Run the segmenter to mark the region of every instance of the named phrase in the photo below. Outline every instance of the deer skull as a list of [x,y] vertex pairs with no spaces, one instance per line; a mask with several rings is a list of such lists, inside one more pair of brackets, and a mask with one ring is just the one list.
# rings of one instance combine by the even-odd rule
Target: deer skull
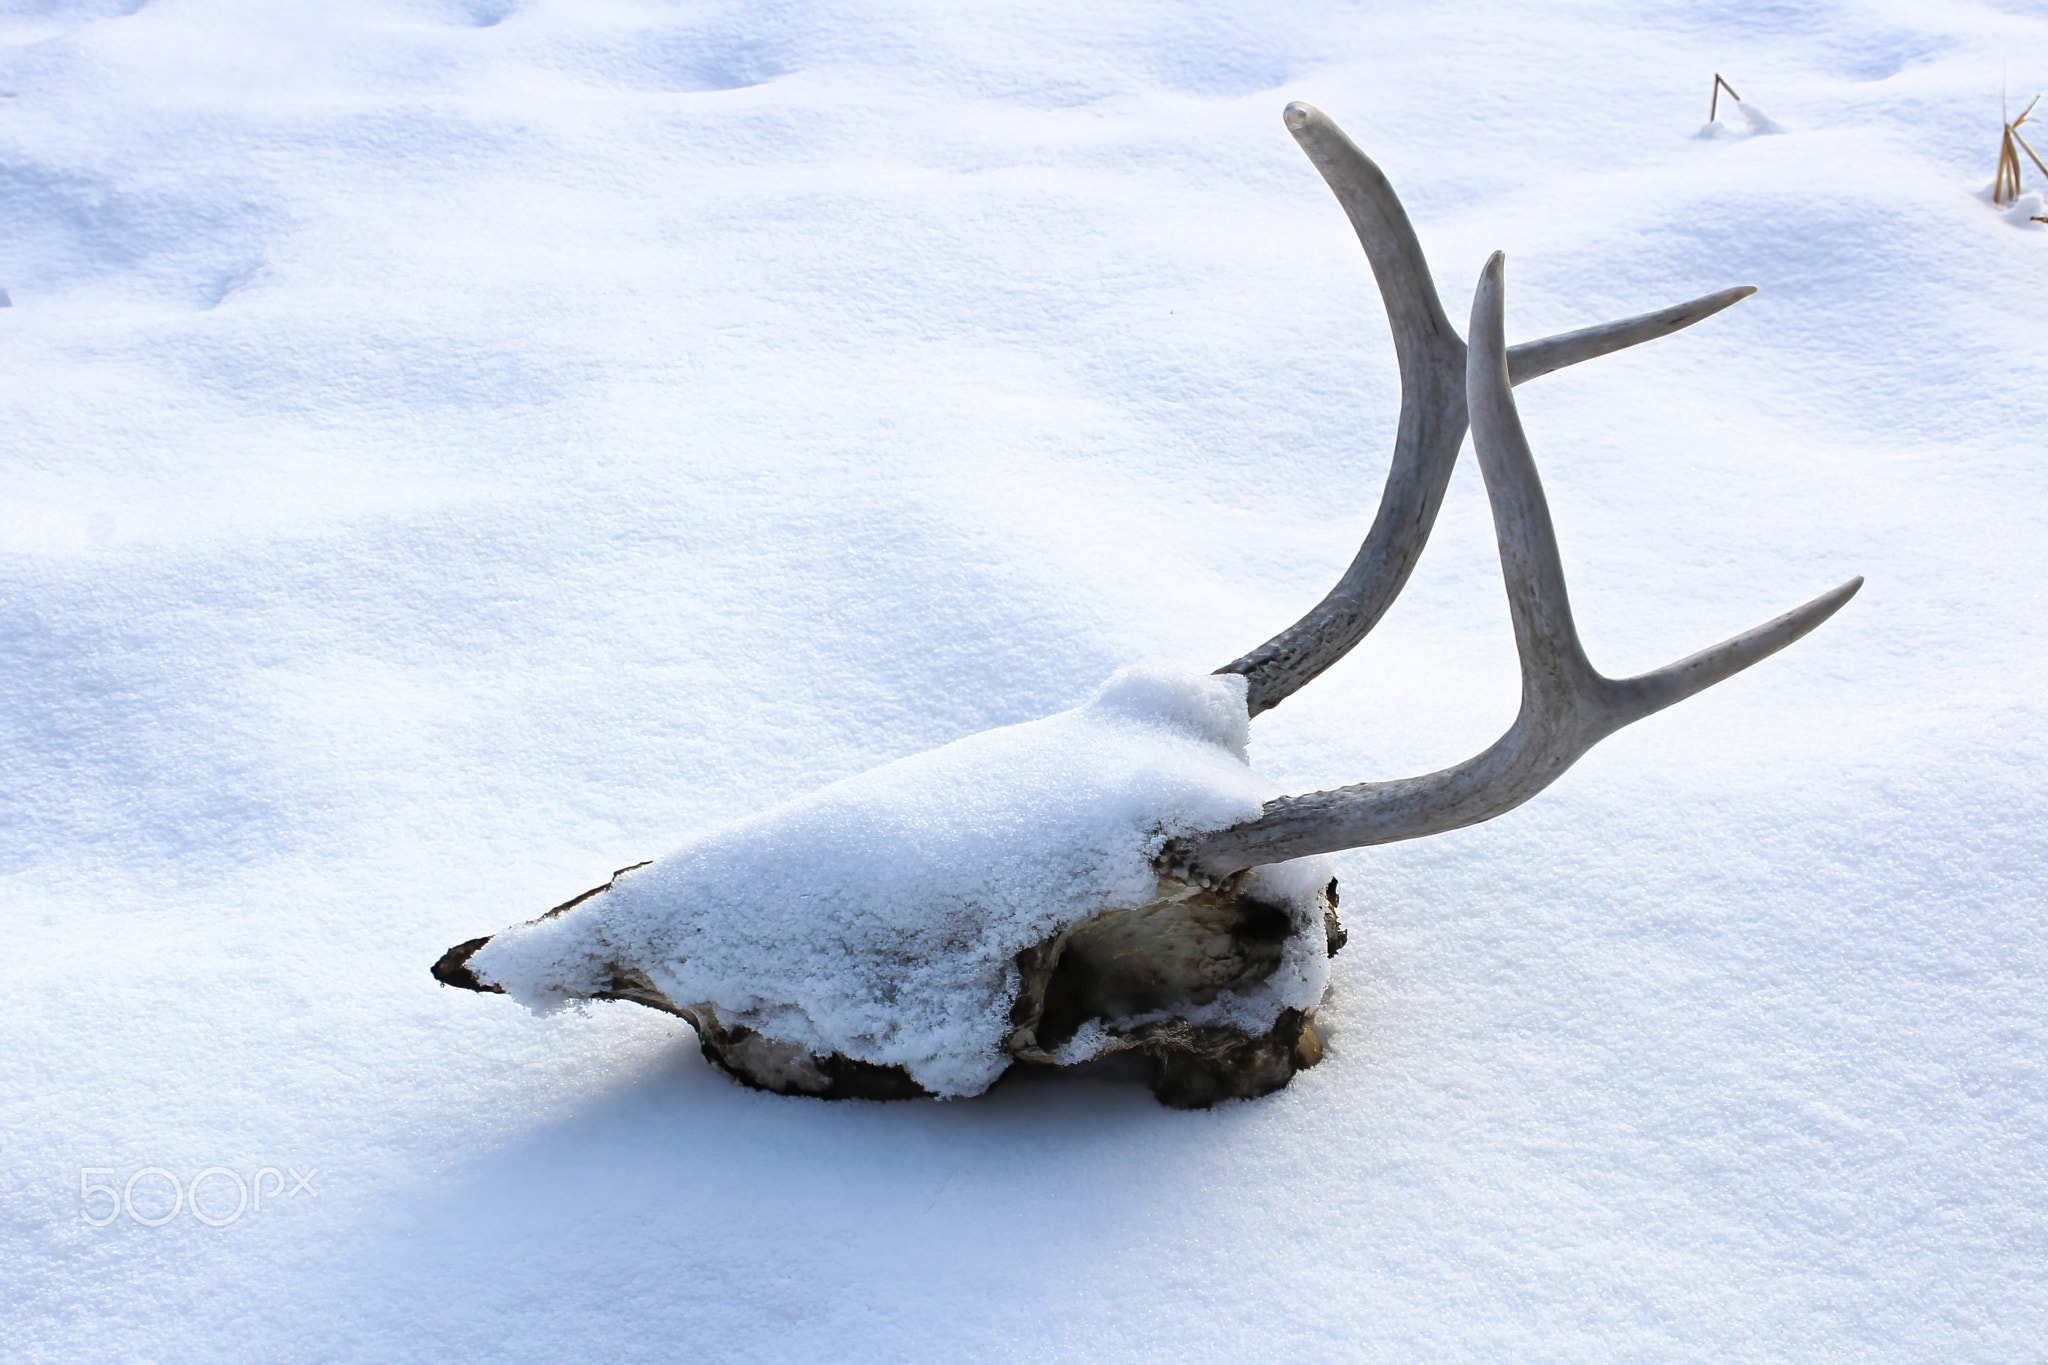
[[[1122,669],[1076,710],[961,740],[711,831],[525,924],[451,948],[432,969],[442,983],[512,996],[543,1011],[574,1000],[625,999],[686,1018],[709,1059],[745,1082],[780,1093],[881,1098],[975,1095],[1017,1063],[1067,1065],[1129,1050],[1148,1058],[1161,1100],[1186,1108],[1271,1092],[1322,1054],[1313,1019],[1343,935],[1327,853],[1437,833],[1499,816],[1539,792],[1603,736],[1734,674],[1813,630],[1857,591],[1858,578],[1773,621],[1656,672],[1618,681],[1595,673],[1578,643],[1546,503],[1511,395],[1514,383],[1688,326],[1754,292],[1735,288],[1657,312],[1509,348],[1503,338],[1503,258],[1487,263],[1472,303],[1469,346],[1450,328],[1406,213],[1381,172],[1318,110],[1292,103],[1285,120],[1357,228],[1389,313],[1404,391],[1396,447],[1380,509],[1356,559],[1327,597],[1289,630],[1211,675],[1157,666]],[[1433,774],[1298,796],[1281,795],[1246,765],[1249,723],[1335,663],[1375,625],[1405,584],[1431,529],[1468,424],[1491,502],[1523,677],[1522,710],[1502,739],[1473,759]]]

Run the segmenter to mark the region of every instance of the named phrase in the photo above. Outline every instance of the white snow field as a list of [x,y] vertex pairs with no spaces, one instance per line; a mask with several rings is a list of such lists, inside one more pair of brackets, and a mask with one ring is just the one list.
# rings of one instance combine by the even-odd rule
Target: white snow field
[[[2048,575],[2048,229],[1989,206],[2002,82],[2016,106],[2048,81],[2048,13],[2032,3],[1520,4],[561,0],[5,0],[0,5],[0,879],[0,1356],[22,1361],[2048,1361],[2048,970],[2043,587]],[[1344,215],[1280,122],[1291,98],[1322,107],[1388,170],[1461,323],[1486,254],[1505,249],[1512,341],[1753,283],[1757,296],[1679,335],[1545,377],[1520,390],[1590,654],[1612,675],[1658,666],[1865,573],[1862,595],[1786,654],[1604,742],[1536,801],[1486,826],[1337,857],[1350,944],[1331,965],[1327,1060],[1270,1098],[1178,1113],[1123,1073],[1033,1073],[972,1100],[836,1104],[750,1092],[707,1065],[681,1021],[621,1002],[543,1017],[428,976],[447,946],[521,921],[701,831],[962,736],[1071,709],[1134,660],[1215,668],[1284,627],[1332,584],[1371,517],[1394,434],[1395,368],[1377,293]],[[1251,729],[1253,766],[1290,792],[1431,770],[1488,744],[1514,714],[1517,672],[1483,492],[1468,450],[1415,581],[1364,647]],[[1783,133],[1699,137],[1715,71]]]

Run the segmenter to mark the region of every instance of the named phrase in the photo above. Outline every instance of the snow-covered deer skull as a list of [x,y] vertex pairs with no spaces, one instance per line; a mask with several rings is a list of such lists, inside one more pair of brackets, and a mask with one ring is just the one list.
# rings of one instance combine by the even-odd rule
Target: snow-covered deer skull
[[[1407,215],[1380,170],[1316,109],[1293,103],[1285,121],[1352,219],[1391,319],[1403,393],[1396,448],[1381,505],[1359,554],[1332,591],[1295,626],[1211,675],[1155,666],[1122,669],[1077,709],[908,758],[710,832],[534,920],[448,950],[433,969],[443,983],[510,995],[540,1010],[587,998],[629,1000],[686,1018],[709,1058],[741,1080],[781,1093],[882,1098],[979,1094],[1014,1063],[1067,1064],[1133,1049],[1151,1060],[1158,1097],[1182,1107],[1271,1092],[1321,1056],[1313,1021],[1342,932],[1327,853],[1454,830],[1505,813],[1547,786],[1600,738],[1744,669],[1816,628],[1859,588],[1854,580],[1763,626],[1653,673],[1616,681],[1594,672],[1577,638],[1547,506],[1511,394],[1512,384],[1691,325],[1754,292],[1738,287],[1642,316],[1508,348],[1503,340],[1502,257],[1487,262],[1472,305],[1469,347],[1448,323]],[[1249,723],[1335,663],[1376,624],[1409,578],[1436,516],[1469,422],[1491,505],[1523,676],[1522,708],[1510,729],[1482,754],[1438,773],[1299,796],[1281,795],[1246,765]]]

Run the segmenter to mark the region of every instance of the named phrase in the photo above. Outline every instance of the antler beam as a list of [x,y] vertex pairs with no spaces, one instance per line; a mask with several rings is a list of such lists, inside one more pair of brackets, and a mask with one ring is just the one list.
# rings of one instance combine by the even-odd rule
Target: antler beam
[[[1430,535],[1467,427],[1465,383],[1466,349],[1445,314],[1412,224],[1386,176],[1326,115],[1298,101],[1285,109],[1286,125],[1332,189],[1354,226],[1380,288],[1395,342],[1402,396],[1396,444],[1380,508],[1356,557],[1332,591],[1295,625],[1217,672],[1245,674],[1250,715],[1269,710],[1339,660],[1374,627],[1405,585]],[[1669,334],[1710,316],[1754,292],[1739,286],[1655,312],[1515,346],[1507,352],[1509,382],[1518,384],[1565,366]]]
[[1277,799],[1254,821],[1201,839],[1166,860],[1205,882],[1248,868],[1313,854],[1422,837],[1491,819],[1518,806],[1544,788],[1604,736],[1709,687],[1792,643],[1826,620],[1861,588],[1860,576],[1762,626],[1654,672],[1623,680],[1606,678],[1592,668],[1577,636],[1549,511],[1511,392],[1513,356],[1503,339],[1503,257],[1496,253],[1481,276],[1473,303],[1465,389],[1474,442],[1492,508],[1523,678],[1522,707],[1513,725],[1493,746],[1464,763],[1424,776]]

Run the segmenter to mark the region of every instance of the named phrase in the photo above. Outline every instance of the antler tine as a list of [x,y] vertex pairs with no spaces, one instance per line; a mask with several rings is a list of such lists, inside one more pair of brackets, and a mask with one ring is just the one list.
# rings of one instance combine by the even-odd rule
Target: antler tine
[[1507,351],[1509,383],[1516,386],[1561,368],[1680,331],[1756,293],[1755,286],[1737,286],[1659,310],[1510,347]]
[[1548,508],[1513,399],[1502,329],[1504,257],[1496,253],[1481,276],[1473,307],[1467,388],[1475,445],[1492,508],[1523,677],[1522,707],[1513,725],[1492,747],[1462,764],[1424,776],[1270,801],[1259,819],[1170,850],[1162,858],[1169,867],[1206,881],[1263,863],[1428,835],[1483,821],[1511,810],[1547,786],[1602,737],[1720,681],[1801,638],[1838,610],[1862,585],[1858,577],[1769,623],[1655,672],[1624,680],[1606,679],[1591,667],[1577,637]]
[[[1245,674],[1250,715],[1266,712],[1342,658],[1376,625],[1404,587],[1430,534],[1466,431],[1465,347],[1444,313],[1412,224],[1386,176],[1325,114],[1299,101],[1286,106],[1286,125],[1332,189],[1357,232],[1379,287],[1395,343],[1402,394],[1396,444],[1379,510],[1357,555],[1333,589],[1295,625],[1217,672]],[[1674,332],[1712,315],[1755,291],[1746,287],[1722,291],[1666,309],[1517,346],[1507,353],[1511,383],[1519,383],[1574,363]]]
[[1253,717],[1273,707],[1339,660],[1377,624],[1410,577],[1440,508],[1466,427],[1462,374],[1465,347],[1445,315],[1419,242],[1401,202],[1384,174],[1324,113],[1298,101],[1285,107],[1285,123],[1346,211],[1364,249],[1384,301],[1396,350],[1402,396],[1395,448],[1379,510],[1354,560],[1326,597],[1294,626],[1217,672],[1246,675],[1248,709]]

